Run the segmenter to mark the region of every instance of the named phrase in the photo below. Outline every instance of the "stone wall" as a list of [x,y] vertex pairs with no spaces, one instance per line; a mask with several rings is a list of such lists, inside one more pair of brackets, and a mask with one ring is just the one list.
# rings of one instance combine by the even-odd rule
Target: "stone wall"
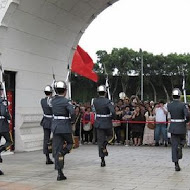
[[52,67],[57,79],[65,80],[67,73],[67,65],[71,63],[72,57],[79,40],[87,27],[96,16],[115,1],[101,0],[87,0],[83,1],[79,0],[20,0],[6,1],[1,0],[1,5],[5,6],[0,11],[0,23],[0,52],[2,53],[1,60],[5,69],[5,70],[14,71],[16,72],[15,107],[15,151],[27,151],[42,148],[42,130],[39,124],[42,116],[42,111],[40,105],[40,100],[44,95],[43,90],[46,85],[52,83]]

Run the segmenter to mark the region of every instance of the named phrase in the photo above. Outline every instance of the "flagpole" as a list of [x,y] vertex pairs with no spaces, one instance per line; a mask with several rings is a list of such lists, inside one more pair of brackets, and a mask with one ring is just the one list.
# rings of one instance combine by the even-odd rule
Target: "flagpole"
[[3,90],[3,96],[5,97],[3,97],[6,101],[7,99],[5,84],[4,77],[3,79],[4,72],[1,61],[1,52],[0,54],[0,82],[2,86]]
[[111,100],[111,96],[109,86],[108,78],[108,74],[104,63],[103,66],[104,64],[104,68],[106,76],[106,84],[105,85],[107,89],[108,95],[108,99]]
[[141,47],[140,49],[139,53],[140,51],[141,61],[141,101],[143,101],[143,90],[144,92],[143,87],[143,53]]

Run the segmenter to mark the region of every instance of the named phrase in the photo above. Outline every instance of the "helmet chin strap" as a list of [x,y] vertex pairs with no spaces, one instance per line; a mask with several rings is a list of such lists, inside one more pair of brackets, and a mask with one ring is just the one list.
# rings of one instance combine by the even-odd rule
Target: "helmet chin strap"
[[179,95],[177,99],[177,97],[173,97],[174,100],[179,100],[180,98],[180,97]]

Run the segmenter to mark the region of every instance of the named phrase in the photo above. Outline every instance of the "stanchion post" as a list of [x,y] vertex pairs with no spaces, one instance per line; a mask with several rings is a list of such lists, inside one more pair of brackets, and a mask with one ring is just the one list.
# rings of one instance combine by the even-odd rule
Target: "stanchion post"
[[81,120],[80,122],[80,131],[79,135],[80,141],[79,140],[80,144],[81,145],[82,145],[81,140],[82,142],[82,129]]
[[126,134],[125,145],[129,146],[127,145],[129,145],[128,134],[128,120],[126,123]]

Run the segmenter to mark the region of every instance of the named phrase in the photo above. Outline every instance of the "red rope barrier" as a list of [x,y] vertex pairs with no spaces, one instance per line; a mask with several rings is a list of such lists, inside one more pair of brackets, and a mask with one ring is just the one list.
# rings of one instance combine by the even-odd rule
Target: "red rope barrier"
[[163,122],[149,121],[139,121],[127,120],[123,121],[125,120],[119,121],[121,120],[112,120],[113,123],[139,123],[144,124],[148,123],[161,124],[172,123],[168,121],[169,122]]
[[[143,124],[150,123],[159,124],[163,124],[172,123],[170,121],[164,122],[149,121],[140,121],[126,120],[112,120],[113,123],[139,123]],[[82,121],[85,123],[91,122],[89,121]]]

